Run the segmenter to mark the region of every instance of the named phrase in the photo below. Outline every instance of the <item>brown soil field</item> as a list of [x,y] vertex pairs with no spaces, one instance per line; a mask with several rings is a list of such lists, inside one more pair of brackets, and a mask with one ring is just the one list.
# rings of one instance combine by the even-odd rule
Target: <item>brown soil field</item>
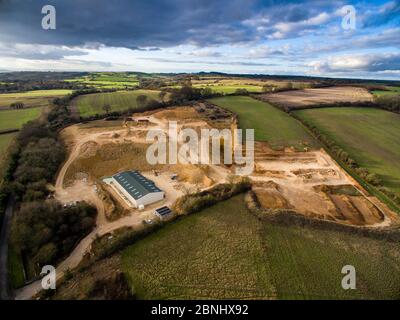
[[266,144],[256,143],[255,148],[255,170],[251,177],[253,184],[253,190],[262,208],[275,210],[280,209],[289,209],[312,218],[334,221],[340,223],[358,226],[385,226],[399,222],[398,216],[392,212],[375,198],[368,195],[364,189],[354,181],[324,150],[306,152],[278,151],[271,150]]
[[358,102],[373,101],[373,96],[366,89],[357,87],[349,87],[346,86],[342,87],[337,87],[321,88],[298,90],[287,91],[276,93],[261,95],[262,99],[285,108],[298,109],[308,106],[324,104],[330,104],[344,102],[349,102],[354,103]]
[[147,171],[160,168],[160,166],[155,166],[149,165],[146,159],[146,151],[148,145],[144,144],[122,143],[123,144],[111,143],[107,143],[97,148],[91,156],[87,156],[87,152],[72,163],[66,174],[66,179],[76,180],[76,174],[82,172],[90,174],[93,177],[99,179],[105,176],[109,176],[121,171],[128,170],[134,168],[141,171]]

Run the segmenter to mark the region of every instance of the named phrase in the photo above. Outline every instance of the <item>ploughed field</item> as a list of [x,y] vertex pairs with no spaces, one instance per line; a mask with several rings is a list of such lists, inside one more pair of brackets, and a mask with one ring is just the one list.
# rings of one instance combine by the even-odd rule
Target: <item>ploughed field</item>
[[372,101],[373,97],[366,89],[357,87],[349,87],[338,87],[318,88],[299,90],[286,91],[282,92],[262,95],[263,99],[273,104],[275,104],[288,109],[300,109],[307,106],[345,102],[349,102],[356,103],[354,102]]
[[296,111],[296,114],[304,120],[316,126],[321,132],[329,137],[333,140],[341,147],[362,167],[369,168],[370,172],[378,174],[385,186],[400,194],[400,115],[379,109],[365,108],[359,108],[340,107],[334,108],[311,109]]
[[[122,252],[122,270],[128,277],[129,282],[139,299],[302,299],[399,298],[400,286],[400,252],[397,244],[339,232],[318,230],[293,226],[282,226],[259,220],[247,210],[243,194],[194,214],[185,217],[170,224],[130,246]],[[343,265],[353,265],[357,271],[357,290],[343,290],[341,286],[342,275],[341,270]]]
[[105,114],[105,110],[102,108],[107,104],[111,106],[111,112],[116,111],[121,111],[126,110],[131,108],[134,109],[138,107],[136,98],[141,95],[146,95],[149,99],[153,99],[158,100],[159,91],[153,90],[136,90],[134,91],[121,91],[106,93],[98,93],[80,96],[76,98],[73,102],[77,107],[79,111],[80,115],[84,117],[99,114]]
[[51,101],[55,98],[64,96],[71,93],[71,90],[65,90],[61,89],[59,90],[40,90],[24,92],[14,93],[8,93],[0,94],[0,109],[8,109],[12,103],[19,102],[24,103],[25,108],[30,107],[44,107],[50,105]]
[[314,147],[318,145],[315,141],[298,122],[287,114],[265,102],[259,101],[249,97],[237,96],[230,96],[211,99],[208,101],[213,104],[217,105],[234,113],[238,116],[239,126],[243,129],[255,129],[255,140],[260,141],[266,141],[274,149],[282,149],[286,147],[293,147],[299,150],[302,150],[307,147]]

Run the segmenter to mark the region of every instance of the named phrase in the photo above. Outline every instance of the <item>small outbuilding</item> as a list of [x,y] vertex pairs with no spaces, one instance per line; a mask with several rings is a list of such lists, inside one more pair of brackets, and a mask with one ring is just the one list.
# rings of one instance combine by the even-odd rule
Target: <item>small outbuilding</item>
[[172,211],[166,206],[162,206],[164,207],[159,208],[154,211],[154,214],[160,218],[162,220],[167,218],[171,215]]

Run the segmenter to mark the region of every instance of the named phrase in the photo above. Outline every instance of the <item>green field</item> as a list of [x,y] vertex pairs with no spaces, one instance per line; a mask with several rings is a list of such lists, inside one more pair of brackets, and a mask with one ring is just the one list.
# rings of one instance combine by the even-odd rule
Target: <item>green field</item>
[[[400,258],[397,244],[337,232],[317,230],[307,228],[279,226],[260,221],[247,211],[242,194],[231,199],[172,223],[122,251],[122,268],[139,299],[268,299],[272,298],[285,299],[312,299],[383,298],[400,299]],[[354,265],[357,273],[357,290],[346,291],[341,288],[342,268],[346,264]]]
[[136,98],[140,95],[146,95],[150,99],[154,99],[158,100],[159,91],[147,90],[136,90],[134,91],[122,91],[107,93],[99,93],[80,96],[76,98],[75,102],[80,113],[80,115],[84,117],[99,114],[104,114],[105,112],[103,109],[104,105],[109,104],[111,107],[111,111],[119,111],[126,110],[130,108],[137,109],[137,105]]
[[209,87],[213,91],[218,93],[229,94],[235,93],[237,89],[246,89],[248,92],[253,93],[258,93],[262,92],[262,88],[261,86],[251,85],[239,85],[241,84],[233,85],[205,85],[197,84],[192,86],[199,88],[204,88]]
[[17,134],[18,133],[10,133],[6,134],[0,134],[0,181],[2,180],[5,167],[7,166],[7,161],[6,161],[8,153],[7,151],[9,147],[15,138]]
[[317,146],[315,141],[298,122],[287,114],[265,102],[258,101],[249,97],[234,96],[211,99],[208,101],[231,111],[238,115],[239,124],[242,129],[255,129],[255,140],[262,141],[267,141],[272,148],[277,149],[292,146],[300,150],[307,146]]
[[[6,134],[0,134],[0,153],[2,156],[7,149],[10,144],[13,140],[16,135],[16,133],[10,133]],[[1,160],[1,155],[0,158]]]
[[8,93],[0,94],[0,109],[9,108],[11,103],[20,102],[24,103],[25,107],[41,107],[48,106],[53,99],[57,97],[64,96],[71,93],[71,90],[35,90],[37,91],[32,91],[17,93]]
[[14,110],[4,110],[0,111],[0,132],[2,131],[14,129],[19,129],[27,122],[34,119],[38,118],[41,112],[42,108],[38,107],[39,108],[33,108]]
[[[193,84],[193,87],[198,88],[210,88],[213,92],[225,94],[231,94],[235,93],[237,89],[246,89],[248,92],[253,93],[260,93],[262,92],[262,88],[261,86],[253,85],[244,85],[238,84],[228,85],[224,84],[220,85],[206,84]],[[173,86],[168,86],[168,88],[181,88],[181,85],[171,85]]]
[[371,91],[374,95],[380,97],[378,96],[393,95],[400,95],[400,87],[386,87],[388,88],[387,92],[386,90],[375,90]]
[[266,269],[263,252],[262,243],[257,235],[259,224],[256,218],[249,215],[243,209],[243,197],[239,196],[227,202],[222,202],[213,207],[166,226],[157,232],[125,250],[122,255],[123,270],[127,273],[139,299],[168,299],[235,298],[242,299],[275,297],[274,291]]
[[64,80],[70,82],[74,82],[93,87],[97,88],[110,89],[114,88],[115,89],[124,89],[127,87],[135,87],[139,85],[139,82],[136,75],[132,74],[124,73],[92,73],[87,76],[83,76],[79,78]]
[[[266,255],[269,267],[278,295],[278,299],[400,299],[400,260],[398,244],[359,236],[331,231],[315,230],[306,228],[278,226],[265,224],[263,231],[263,238],[267,247]],[[356,290],[342,290],[341,281],[344,275],[340,272],[345,265],[355,266],[357,279]]]
[[360,165],[379,175],[385,186],[400,194],[400,115],[379,109],[365,108],[339,108],[332,108],[312,109],[296,111],[296,114],[306,121],[313,124],[323,133],[335,141]]

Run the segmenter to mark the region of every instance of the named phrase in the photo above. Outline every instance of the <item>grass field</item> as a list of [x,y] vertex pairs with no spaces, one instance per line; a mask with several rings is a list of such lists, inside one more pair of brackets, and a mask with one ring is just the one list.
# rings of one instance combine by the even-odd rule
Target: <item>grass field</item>
[[[3,155],[4,153],[7,149],[10,144],[13,140],[16,135],[16,133],[10,133],[6,134],[0,134],[0,154]],[[2,157],[2,156],[0,156],[0,161]]]
[[133,74],[123,73],[93,73],[88,76],[83,76],[79,78],[65,80],[68,82],[75,82],[89,86],[97,88],[112,89],[110,88],[120,89],[124,89],[127,87],[135,87],[140,84],[138,80],[137,81],[137,76]]
[[335,141],[360,165],[379,175],[385,186],[400,194],[400,168],[399,164],[400,158],[400,115],[379,109],[365,108],[342,108],[311,109],[296,111],[296,114],[308,122],[313,124],[322,132]]
[[7,134],[0,134],[0,182],[3,178],[3,175],[7,166],[7,163],[8,149],[15,137],[16,137],[17,133],[9,133]]
[[41,107],[48,106],[53,99],[57,97],[64,96],[72,92],[71,90],[39,90],[35,91],[31,91],[18,93],[8,93],[0,94],[0,109],[9,108],[11,103],[20,102],[24,103],[25,107]]
[[13,129],[18,129],[22,127],[25,123],[31,120],[38,118],[41,112],[42,108],[38,107],[39,108],[33,108],[14,110],[4,110],[0,111],[0,132],[3,131]]
[[[265,224],[263,232],[263,237],[266,248],[266,257],[273,280],[279,299],[400,299],[400,258],[398,244],[348,234],[297,227],[288,227]],[[340,272],[345,265],[355,266],[357,279],[356,290],[342,290],[341,281],[344,275]]]
[[[122,253],[122,269],[126,274],[139,299],[251,299],[255,298],[266,299],[272,298],[285,299],[319,299],[380,298],[400,299],[400,256],[397,244],[342,233],[297,227],[278,226],[259,221],[246,210],[242,194],[231,199],[170,224],[126,249]],[[357,289],[345,291],[341,287],[342,267],[349,264],[356,268],[357,278]]]
[[372,93],[376,96],[392,95],[400,95],[400,87],[388,87],[389,90],[373,90]]
[[255,129],[255,140],[268,142],[273,149],[281,149],[284,147],[292,146],[301,151],[306,146],[315,146],[316,142],[295,119],[291,118],[289,115],[265,102],[258,101],[249,97],[234,96],[210,99],[209,101],[212,103],[222,107],[231,111],[238,115],[239,124],[242,129]]
[[125,250],[122,255],[123,271],[127,273],[139,299],[196,299],[207,298],[211,299],[226,298],[238,299],[271,298],[275,296],[266,268],[263,252],[261,239],[256,235],[259,225],[257,219],[247,214],[244,209],[242,195],[227,202],[223,202],[198,214],[192,215],[172,224],[166,226],[157,232]]
[[[237,89],[245,89],[249,92],[254,93],[258,93],[262,92],[262,88],[261,86],[249,85],[210,85],[207,87],[211,88],[214,92],[220,93],[229,94],[235,93]],[[208,86],[203,85],[194,85],[194,87],[202,87],[204,88]]]
[[136,109],[137,105],[136,98],[140,95],[145,95],[149,98],[158,100],[159,91],[147,90],[137,90],[133,91],[122,91],[107,93],[99,93],[87,95],[79,96],[75,102],[79,111],[81,116],[89,116],[97,114],[104,114],[105,112],[103,109],[104,105],[109,104],[111,107],[111,111],[117,111],[126,110],[130,108]]
[[[248,92],[253,93],[260,93],[262,92],[262,88],[261,86],[253,85],[244,85],[236,84],[228,85],[222,84],[224,85],[203,84],[193,84],[193,87],[198,88],[210,88],[213,92],[227,94],[231,94],[235,93],[237,89],[246,89]],[[169,86],[169,88],[181,88],[181,85],[171,85],[173,86]]]

